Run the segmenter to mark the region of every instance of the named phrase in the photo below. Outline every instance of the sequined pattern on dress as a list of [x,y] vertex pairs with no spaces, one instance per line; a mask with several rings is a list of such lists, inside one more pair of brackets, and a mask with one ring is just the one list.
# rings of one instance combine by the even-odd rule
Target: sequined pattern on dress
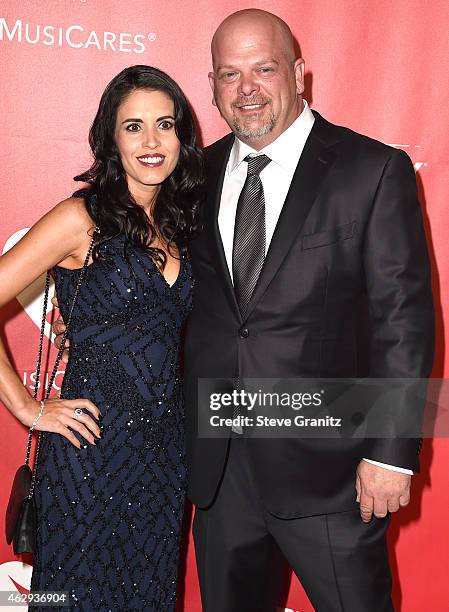
[[[66,398],[89,398],[100,408],[102,436],[94,447],[83,439],[79,450],[59,434],[45,433],[42,437],[36,488],[38,515],[37,551],[33,562],[32,591],[69,590],[72,607],[85,611],[146,610],[150,612],[174,611],[180,534],[185,491],[184,434],[182,393],[179,372],[179,345],[182,325],[190,310],[193,281],[189,261],[183,257],[177,281],[170,287],[148,255],[118,237],[101,246],[101,257],[89,267],[74,311],[70,336],[71,350],[61,394]],[[72,296],[78,272],[56,267],[54,271],[58,299],[64,317]]]

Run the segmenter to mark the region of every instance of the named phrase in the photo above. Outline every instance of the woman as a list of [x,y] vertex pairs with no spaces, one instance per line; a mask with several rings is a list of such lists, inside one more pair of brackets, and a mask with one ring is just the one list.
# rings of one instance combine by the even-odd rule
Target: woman
[[[60,399],[48,400],[36,426],[42,433],[35,494],[38,513],[37,550],[35,554],[31,587],[33,591],[69,591],[72,605],[82,610],[146,610],[162,612],[174,610],[180,533],[185,487],[183,416],[178,355],[181,326],[191,307],[192,276],[185,246],[198,227],[199,192],[202,181],[202,156],[196,145],[194,125],[185,97],[174,81],[162,71],[143,65],[125,69],[110,82],[103,95],[89,137],[94,159],[93,167],[74,179],[89,184],[45,215],[14,248],[0,259],[0,306],[13,298],[47,269],[53,267],[58,301],[64,318],[68,317],[68,307],[96,226],[93,256],[78,296],[70,328],[71,349]],[[26,392],[0,344],[0,399],[22,423],[29,427],[41,408]]]

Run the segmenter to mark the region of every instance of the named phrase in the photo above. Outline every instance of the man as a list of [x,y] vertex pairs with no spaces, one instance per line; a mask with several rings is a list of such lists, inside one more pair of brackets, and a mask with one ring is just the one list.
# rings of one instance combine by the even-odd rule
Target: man
[[[404,153],[326,121],[304,102],[304,60],[295,57],[292,34],[285,23],[270,13],[253,9],[233,13],[219,27],[212,40],[213,71],[209,76],[215,104],[233,132],[206,149],[208,192],[204,231],[190,247],[196,280],[193,311],[188,323],[185,352],[190,497],[197,507],[194,522],[195,545],[204,611],[209,612],[274,612],[282,585],[284,556],[301,581],[316,611],[382,612],[393,609],[390,596],[391,582],[385,539],[390,513],[409,503],[411,470],[418,470],[419,441],[410,439],[332,440],[241,439],[236,432],[227,439],[200,439],[197,430],[197,401],[197,378],[290,377],[427,377],[431,370],[433,354],[433,313],[428,260],[412,164]],[[357,349],[359,320],[370,317],[369,370],[364,372]]]
[[[197,378],[369,377],[427,377],[431,371],[433,352],[433,313],[428,260],[412,164],[404,153],[326,121],[303,101],[304,61],[295,57],[292,32],[281,19],[264,11],[249,9],[232,14],[220,25],[212,41],[213,72],[209,74],[214,101],[233,133],[206,148],[208,191],[204,231],[190,246],[196,280],[193,311],[188,323],[185,350],[189,480],[189,496],[196,505],[194,536],[204,612],[274,612],[280,597],[285,558],[299,578],[317,612],[383,612],[392,610],[390,573],[385,538],[390,513],[409,503],[411,472],[418,469],[419,441],[407,439],[336,440],[246,439],[235,432],[226,439],[199,438],[196,411],[208,409],[197,405]],[[369,370],[363,371],[359,322],[368,316],[371,325],[368,347]]]

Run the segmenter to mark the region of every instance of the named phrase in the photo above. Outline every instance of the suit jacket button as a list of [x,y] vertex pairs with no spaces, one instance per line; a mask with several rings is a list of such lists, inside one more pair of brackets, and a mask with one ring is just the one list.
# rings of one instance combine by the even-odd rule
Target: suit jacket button
[[245,339],[249,337],[249,332],[248,328],[242,328],[239,330],[239,334],[240,338]]

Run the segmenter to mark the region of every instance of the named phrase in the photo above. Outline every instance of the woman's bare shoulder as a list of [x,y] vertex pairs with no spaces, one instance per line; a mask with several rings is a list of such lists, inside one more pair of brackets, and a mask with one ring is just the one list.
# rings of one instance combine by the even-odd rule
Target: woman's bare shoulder
[[90,216],[87,211],[84,198],[78,197],[70,197],[59,202],[48,214],[58,218],[65,226],[71,227],[73,231],[88,232],[95,227],[95,223]]

